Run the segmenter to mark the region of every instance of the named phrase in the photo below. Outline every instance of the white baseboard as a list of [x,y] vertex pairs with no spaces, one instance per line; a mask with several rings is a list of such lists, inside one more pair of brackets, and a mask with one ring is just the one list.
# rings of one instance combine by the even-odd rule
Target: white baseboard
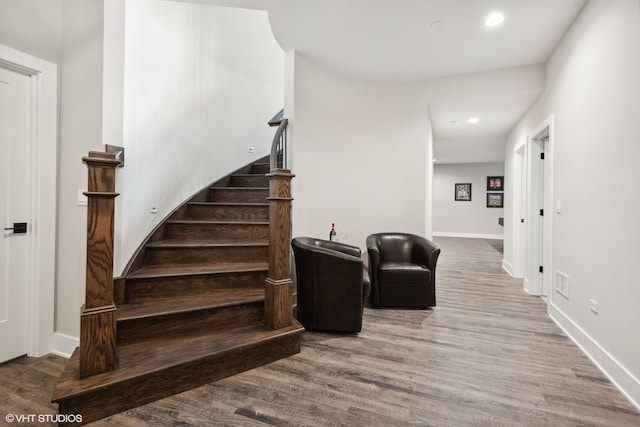
[[504,240],[504,236],[502,235],[485,234],[471,233],[444,232],[433,232],[433,236],[438,237],[448,237],[471,238],[486,239],[499,240]]
[[65,358],[69,359],[76,348],[79,347],[79,338],[74,337],[59,333],[54,333],[53,340],[53,346],[52,353]]
[[504,258],[502,261],[502,269],[506,272],[512,277],[514,277],[513,272],[513,268],[511,264],[507,261]]
[[629,401],[634,407],[640,411],[640,380],[625,368],[610,354],[594,340],[581,328],[552,303],[548,305],[548,313],[551,318],[593,362],[611,382]]

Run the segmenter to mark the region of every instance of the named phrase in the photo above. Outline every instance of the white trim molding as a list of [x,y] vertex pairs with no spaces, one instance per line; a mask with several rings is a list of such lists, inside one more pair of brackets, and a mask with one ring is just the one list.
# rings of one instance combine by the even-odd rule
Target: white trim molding
[[640,380],[636,377],[623,366],[610,354],[603,348],[577,324],[566,315],[556,306],[552,303],[548,307],[548,313],[550,317],[569,337],[592,361],[621,393],[626,397],[633,406],[640,411]]
[[58,333],[53,334],[53,347],[51,353],[55,354],[59,356],[64,357],[68,359],[70,358],[75,349],[79,347],[79,338],[70,336],[64,334]]
[[0,67],[27,75],[31,78],[33,119],[32,128],[34,153],[32,179],[32,202],[33,209],[30,228],[33,250],[29,262],[32,269],[27,287],[28,301],[29,342],[28,355],[38,357],[51,352],[53,344],[54,322],[56,230],[57,169],[58,147],[57,133],[58,129],[58,88],[57,65],[0,44]]
[[513,267],[507,260],[503,258],[502,262],[502,266],[501,264],[503,270],[512,277],[515,277],[513,273]]
[[469,233],[447,232],[435,232],[434,230],[433,235],[435,237],[448,237],[471,238],[483,239],[500,240],[504,240],[504,236],[502,235],[487,234]]

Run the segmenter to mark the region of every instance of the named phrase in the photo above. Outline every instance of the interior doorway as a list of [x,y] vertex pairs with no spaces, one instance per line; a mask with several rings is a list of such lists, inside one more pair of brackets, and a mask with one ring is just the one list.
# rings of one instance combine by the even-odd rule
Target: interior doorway
[[526,292],[547,298],[551,295],[552,263],[552,233],[553,173],[553,116],[551,116],[533,131],[527,142],[526,153],[526,199],[524,241],[525,252],[524,257],[524,288]]
[[[0,356],[6,358],[26,353],[31,356],[40,356],[52,351],[54,323],[54,305],[57,175],[57,69],[56,65],[0,44],[0,76],[4,87],[1,113],[3,117],[1,121],[12,126],[2,126],[7,130],[2,138],[3,156],[8,153],[2,166],[4,172],[0,181],[3,211],[1,216],[3,231],[2,250],[8,263],[3,267],[0,290],[4,307],[0,312],[0,319],[7,327],[0,333],[10,335],[22,334],[22,340],[3,345],[17,347],[8,350]],[[26,233],[14,224],[26,223]],[[15,323],[10,319],[14,314],[18,316]]]

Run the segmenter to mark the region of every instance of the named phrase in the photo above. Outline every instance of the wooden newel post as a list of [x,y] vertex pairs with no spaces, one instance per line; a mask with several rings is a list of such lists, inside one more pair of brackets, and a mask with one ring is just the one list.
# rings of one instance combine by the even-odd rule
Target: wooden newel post
[[291,179],[295,176],[288,170],[272,170],[268,175],[270,182],[270,193],[267,199],[269,203],[269,270],[265,285],[265,324],[273,329],[278,329],[292,324],[292,294],[291,261]]
[[114,234],[114,211],[115,199],[118,195],[115,191],[115,169],[121,162],[115,159],[115,155],[110,153],[92,152],[82,160],[88,167],[88,191],[84,193],[88,199],[87,230],[87,254],[85,303],[81,311],[80,354],[80,378],[114,370],[116,366],[116,308],[113,301],[113,256]]

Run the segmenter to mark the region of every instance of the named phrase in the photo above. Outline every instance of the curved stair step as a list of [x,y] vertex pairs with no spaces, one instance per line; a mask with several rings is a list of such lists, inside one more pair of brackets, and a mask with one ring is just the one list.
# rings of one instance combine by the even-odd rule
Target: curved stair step
[[146,245],[144,263],[148,266],[156,266],[163,265],[169,267],[194,265],[231,264],[252,262],[256,263],[263,262],[268,262],[268,242],[224,242],[201,240],[163,240]]
[[269,206],[267,202],[260,203],[224,202],[194,202],[187,203],[185,217],[192,219],[206,219],[217,220],[232,219],[248,221],[268,221],[269,217]]
[[166,229],[165,236],[167,240],[178,239],[205,240],[214,240],[220,242],[229,242],[252,241],[268,242],[269,225],[269,221],[228,221],[197,219],[195,220],[188,219],[184,220],[172,220],[166,222]]
[[265,202],[269,192],[269,187],[210,187],[207,201],[216,202],[237,202],[256,203]]

